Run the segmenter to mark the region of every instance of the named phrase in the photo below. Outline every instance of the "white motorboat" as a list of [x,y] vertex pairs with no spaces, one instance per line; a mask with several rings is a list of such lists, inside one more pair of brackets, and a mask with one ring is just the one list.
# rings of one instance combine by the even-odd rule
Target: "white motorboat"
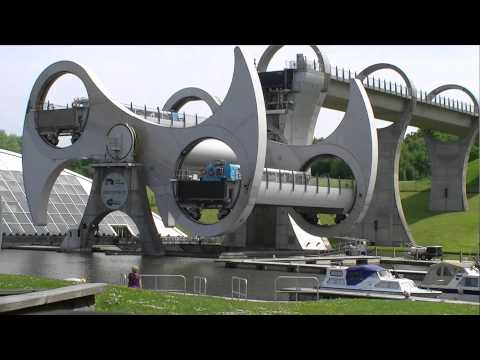
[[350,290],[366,292],[390,294],[409,296],[430,297],[436,297],[442,294],[440,291],[436,291],[418,288],[413,280],[402,278],[396,278],[389,270],[377,265],[358,265],[360,266],[346,267],[340,266],[332,267],[327,269],[326,276],[321,286],[323,288],[328,288],[342,290]]
[[480,273],[479,269],[468,263],[448,262],[447,261],[432,265],[420,285],[422,288],[439,290],[443,292],[450,292],[462,294],[469,294],[480,295]]

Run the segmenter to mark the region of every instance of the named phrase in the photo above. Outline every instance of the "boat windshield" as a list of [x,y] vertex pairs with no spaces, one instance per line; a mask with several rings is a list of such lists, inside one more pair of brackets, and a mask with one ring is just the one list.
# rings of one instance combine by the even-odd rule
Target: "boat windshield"
[[383,270],[378,272],[379,276],[379,277],[384,278],[393,278],[393,275],[387,270]]
[[403,291],[413,292],[417,290],[418,290],[417,287],[413,281],[409,279],[402,279],[404,280],[399,283],[401,287],[402,292]]
[[378,272],[386,270],[376,265],[362,265],[353,267],[347,269],[346,279],[347,281],[347,285],[356,285],[360,283],[366,279],[370,277],[374,277],[378,276]]

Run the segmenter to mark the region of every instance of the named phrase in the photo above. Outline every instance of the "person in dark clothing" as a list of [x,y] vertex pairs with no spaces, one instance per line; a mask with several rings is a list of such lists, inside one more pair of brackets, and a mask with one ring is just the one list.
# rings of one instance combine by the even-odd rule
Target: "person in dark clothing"
[[131,270],[131,273],[128,274],[128,287],[131,288],[141,288],[142,286],[141,282],[141,278],[139,274],[139,270],[138,267],[134,266],[133,266]]

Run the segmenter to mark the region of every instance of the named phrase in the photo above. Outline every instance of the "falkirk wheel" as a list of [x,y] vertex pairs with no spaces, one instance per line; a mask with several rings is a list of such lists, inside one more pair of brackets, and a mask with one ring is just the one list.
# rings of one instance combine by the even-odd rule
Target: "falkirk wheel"
[[[148,206],[146,187],[152,189],[161,216],[166,226],[180,226],[193,234],[206,237],[225,235],[226,245],[248,247],[264,236],[266,228],[272,237],[288,236],[292,224],[318,237],[357,235],[375,209],[374,201],[393,203],[388,210],[396,216],[401,229],[407,229],[398,195],[398,147],[415,106],[415,101],[406,99],[402,121],[393,125],[389,142],[392,171],[387,189],[376,190],[377,174],[381,165],[389,161],[379,157],[379,140],[372,105],[361,80],[371,72],[385,67],[404,72],[388,64],[377,64],[349,81],[348,103],[342,122],[329,137],[316,144],[312,144],[315,122],[327,94],[331,67],[316,46],[312,46],[318,57],[319,71],[302,77],[299,81],[310,84],[311,91],[292,94],[298,106],[283,115],[266,107],[266,98],[270,95],[263,76],[272,57],[282,46],[270,46],[255,69],[238,46],[234,51],[234,73],[228,93],[222,102],[200,88],[185,88],[172,95],[161,111],[148,115],[126,107],[114,99],[88,69],[74,62],[63,61],[52,64],[41,73],[34,85],[29,98],[23,133],[23,173],[25,190],[33,221],[38,225],[46,225],[49,196],[56,179],[63,169],[73,162],[83,159],[93,160],[95,174],[91,193],[78,231],[63,241],[66,249],[88,249],[92,246],[90,234],[107,214],[116,210],[123,211],[135,220],[144,254],[163,254],[163,249]],[[53,83],[63,74],[71,74],[83,81],[89,99],[69,109],[53,110],[45,107],[46,94]],[[349,166],[355,179],[352,187],[332,186],[306,171],[313,161],[322,155],[338,157]],[[208,159],[215,160],[221,157],[224,163],[235,162],[238,172],[228,181],[217,182],[207,181],[209,173],[194,174]],[[183,126],[176,126],[178,111],[188,101],[205,100],[213,115],[201,121],[183,118]],[[321,226],[311,219],[311,214],[322,211],[337,214],[340,220],[336,226]],[[218,211],[218,222],[209,224],[200,222],[199,204],[209,206],[213,203]],[[58,147],[58,133],[72,134],[72,145],[62,148]],[[405,75],[411,97],[415,99],[415,88]],[[208,146],[208,141],[221,142],[223,147]],[[275,248],[286,247],[275,240],[270,245]],[[270,126],[275,116],[276,126]],[[408,242],[414,242],[407,233]]]

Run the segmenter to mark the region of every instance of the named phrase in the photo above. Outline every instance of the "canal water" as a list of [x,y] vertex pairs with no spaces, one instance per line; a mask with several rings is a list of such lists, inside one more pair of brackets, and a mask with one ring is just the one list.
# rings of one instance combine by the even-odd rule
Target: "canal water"
[[[248,299],[274,300],[274,281],[279,276],[317,276],[321,282],[324,275],[293,273],[239,268],[235,269],[225,268],[224,263],[215,263],[215,259],[176,257],[145,257],[134,255],[116,255],[112,256],[101,253],[82,254],[62,253],[49,251],[17,250],[4,249],[0,251],[0,273],[32,275],[57,279],[73,278],[84,278],[89,282],[104,282],[114,284],[121,284],[121,274],[128,273],[133,265],[138,266],[141,274],[159,274],[182,275],[186,277],[187,285],[187,292],[193,292],[193,276],[202,276],[207,278],[207,294],[210,295],[231,297],[232,289],[232,276],[248,279]],[[159,281],[160,288],[181,289],[183,285],[180,279],[164,279]],[[150,288],[154,286],[152,279],[143,279],[144,287]],[[293,285],[287,281],[286,285]],[[280,295],[279,299],[283,299]]]
[[[239,268],[235,269],[225,268],[224,263],[216,263],[214,259],[179,257],[144,257],[136,255],[106,255],[102,253],[77,254],[48,251],[4,249],[0,251],[0,273],[32,275],[57,279],[74,278],[84,278],[89,282],[102,282],[114,284],[121,284],[121,274],[128,273],[133,265],[138,266],[141,274],[147,274],[182,275],[186,277],[187,292],[193,292],[194,282],[194,276],[207,277],[207,295],[231,297],[232,293],[232,276],[248,279],[248,299],[269,300],[274,300],[274,281],[279,276],[298,276],[317,277],[322,282],[324,275],[308,273],[291,273],[284,271],[278,271],[247,269]],[[183,282],[179,279],[161,279],[158,284],[161,289],[183,289]],[[480,297],[475,295],[444,294],[440,297],[445,298],[480,302]],[[153,280],[146,278],[143,282],[145,288],[154,288]],[[288,280],[278,285],[283,286],[294,286],[294,282]],[[298,284],[302,286],[312,286],[312,282]],[[279,295],[278,300],[286,300],[285,295]],[[407,265],[401,268],[409,268]]]

